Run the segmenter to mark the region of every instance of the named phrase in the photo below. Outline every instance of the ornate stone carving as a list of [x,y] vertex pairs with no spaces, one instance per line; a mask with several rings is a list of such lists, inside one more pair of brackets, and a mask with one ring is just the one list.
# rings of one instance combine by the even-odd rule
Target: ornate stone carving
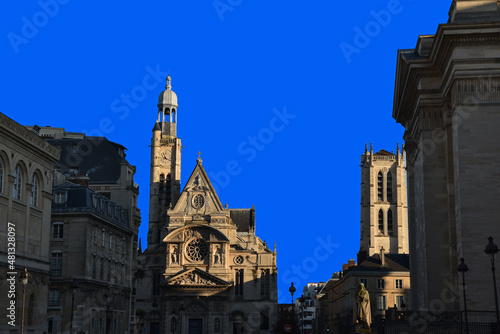
[[179,249],[179,245],[175,244],[172,244],[170,250],[170,263],[173,264],[179,264],[179,257],[180,253]]
[[213,250],[213,264],[216,265],[222,265],[224,264],[224,260],[223,247],[221,244],[215,244]]
[[174,284],[179,285],[215,285],[216,283],[207,279],[202,278],[198,273],[192,273],[184,277]]

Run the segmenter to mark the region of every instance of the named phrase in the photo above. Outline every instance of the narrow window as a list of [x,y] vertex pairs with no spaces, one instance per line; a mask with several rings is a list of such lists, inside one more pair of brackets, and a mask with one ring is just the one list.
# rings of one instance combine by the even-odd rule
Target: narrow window
[[107,279],[108,283],[111,279],[111,275],[112,263],[110,257],[108,260],[108,264]]
[[60,290],[58,289],[50,289],[49,291],[48,306],[59,306],[60,304]]
[[113,241],[113,235],[110,231],[109,238],[109,249],[112,249]]
[[244,273],[243,269],[239,269],[241,270],[236,270],[235,275],[235,295],[238,296],[243,296],[243,291],[244,277]]
[[388,234],[391,235],[393,234],[393,214],[391,209],[389,209],[387,213],[388,223]]
[[98,240],[98,229],[96,225],[94,228],[93,243],[96,244],[97,244]]
[[39,182],[38,175],[36,174],[34,174],[32,180],[32,188],[31,192],[30,205],[37,207],[38,207],[39,187]]
[[382,172],[379,172],[378,175],[378,201],[383,201],[383,176]]
[[385,289],[385,280],[383,279],[377,279],[377,289]]
[[268,269],[264,269],[262,270],[261,271],[261,296],[269,296],[270,276],[270,270]]
[[391,202],[393,201],[392,194],[392,173],[389,171],[387,174],[387,185],[386,189],[387,195],[387,202]]
[[153,289],[152,294],[155,295],[159,295],[160,293],[160,273],[158,272],[154,272],[153,275]]
[[377,308],[380,310],[385,310],[386,308],[386,296],[384,295],[377,295]]
[[96,254],[93,254],[92,261],[92,278],[94,278],[95,280],[96,276],[97,265],[96,263],[97,259]]
[[101,246],[103,246],[104,248],[105,244],[105,229],[102,229],[102,239]]
[[20,166],[19,164],[15,166],[14,175],[13,194],[13,198],[20,200],[22,195],[22,171]]
[[396,279],[395,282],[395,288],[398,289],[403,289],[403,280],[401,279]]
[[379,210],[378,219],[378,225],[379,231],[382,235],[384,232],[384,226],[383,211],[381,210]]
[[64,223],[60,222],[54,222],[52,228],[52,238],[55,239],[63,239],[64,225]]
[[400,295],[396,295],[395,298],[395,304],[398,309],[398,310],[402,310],[403,308],[403,304],[405,307],[404,300],[404,296]]
[[100,280],[104,280],[104,261],[105,261],[103,257],[101,257],[100,270]]
[[51,255],[51,264],[50,271],[51,275],[58,276],[62,275],[62,263],[63,253],[59,251],[53,251]]

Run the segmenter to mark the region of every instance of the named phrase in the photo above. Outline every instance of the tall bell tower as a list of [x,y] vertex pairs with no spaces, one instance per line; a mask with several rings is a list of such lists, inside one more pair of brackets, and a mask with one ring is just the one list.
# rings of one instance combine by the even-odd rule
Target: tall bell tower
[[166,86],[159,96],[158,107],[158,114],[156,122],[152,131],[151,152],[150,191],[148,246],[161,243],[160,233],[162,226],[168,222],[166,215],[167,210],[174,207],[180,195],[181,153],[181,139],[177,137],[178,106],[177,99],[177,95],[171,90],[171,78],[169,75],[166,80]]
[[360,248],[367,252],[368,256],[379,253],[383,247],[385,253],[398,254],[408,254],[408,238],[406,184],[405,159],[405,152],[401,152],[398,144],[396,154],[383,150],[374,153],[372,145],[369,150],[365,145],[365,152],[361,157],[361,229]]

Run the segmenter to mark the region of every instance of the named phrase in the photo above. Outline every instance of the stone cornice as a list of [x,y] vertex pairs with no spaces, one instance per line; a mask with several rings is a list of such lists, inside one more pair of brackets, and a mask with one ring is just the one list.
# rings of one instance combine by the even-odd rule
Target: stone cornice
[[46,153],[47,158],[53,162],[58,161],[60,154],[60,150],[57,148],[49,144],[45,141],[34,134],[23,126],[1,113],[0,114],[0,125],[10,131],[16,142],[23,140],[28,144],[28,147],[34,146]]
[[[456,66],[466,64],[498,64],[498,58],[487,57],[483,58],[452,59],[453,53],[457,47],[472,46],[499,45],[500,39],[500,24],[464,25],[440,25],[428,57],[419,57],[414,50],[399,50],[398,57],[393,115],[396,121],[404,125],[413,118],[409,113],[413,113],[420,98],[423,94],[435,94],[436,102],[443,102],[450,88]],[[421,90],[417,88],[421,80],[426,78],[434,78],[440,81],[440,87],[429,90]],[[498,65],[500,73],[500,65]]]

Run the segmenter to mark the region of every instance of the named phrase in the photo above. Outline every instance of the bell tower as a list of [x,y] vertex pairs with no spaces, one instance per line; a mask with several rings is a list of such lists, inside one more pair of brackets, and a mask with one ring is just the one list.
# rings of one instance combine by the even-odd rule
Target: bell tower
[[159,96],[158,107],[158,114],[156,122],[152,131],[151,154],[149,217],[148,246],[161,243],[161,229],[167,222],[166,213],[168,209],[174,207],[180,195],[181,151],[181,139],[177,137],[178,106],[177,99],[177,95],[171,90],[171,78],[169,75],[166,80],[166,86]]
[[367,252],[368,256],[379,253],[382,247],[386,253],[397,254],[408,254],[408,236],[406,186],[405,153],[401,152],[398,144],[396,154],[383,150],[374,153],[372,145],[369,150],[365,145],[365,152],[361,157],[361,229],[360,248]]

